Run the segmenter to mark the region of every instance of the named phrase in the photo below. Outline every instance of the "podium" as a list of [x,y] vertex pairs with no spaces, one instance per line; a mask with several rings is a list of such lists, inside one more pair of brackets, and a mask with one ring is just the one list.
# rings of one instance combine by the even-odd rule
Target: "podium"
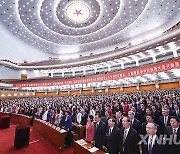
[[10,116],[1,116],[0,119],[0,129],[2,129],[9,128],[10,124]]
[[18,125],[16,128],[15,132],[15,136],[14,145],[15,149],[18,149],[29,145],[30,131],[30,127],[25,125]]

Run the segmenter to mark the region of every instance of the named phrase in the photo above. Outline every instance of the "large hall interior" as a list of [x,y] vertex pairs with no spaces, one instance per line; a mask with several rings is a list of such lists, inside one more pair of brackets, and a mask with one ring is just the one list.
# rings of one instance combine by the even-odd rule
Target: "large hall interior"
[[0,0],[0,146],[0,154],[86,154],[179,154],[180,148],[180,1],[176,0],[25,0]]

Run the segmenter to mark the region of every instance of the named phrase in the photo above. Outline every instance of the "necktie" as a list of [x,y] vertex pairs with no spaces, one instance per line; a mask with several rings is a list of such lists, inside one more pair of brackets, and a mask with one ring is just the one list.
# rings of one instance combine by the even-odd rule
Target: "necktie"
[[131,119],[130,124],[131,128],[132,127],[133,123]]
[[96,131],[98,127],[98,123],[96,123]]
[[165,126],[167,126],[167,116],[166,118],[165,116],[164,121]]
[[177,135],[177,132],[175,128],[174,129],[173,134],[176,135]]
[[176,114],[177,117],[179,113],[179,112],[177,109]]
[[111,127],[109,130],[109,136],[110,136],[112,132]]
[[148,148],[149,154],[151,154],[152,150],[152,138],[150,138]]
[[127,135],[127,130],[125,128],[124,132],[123,143],[125,142]]

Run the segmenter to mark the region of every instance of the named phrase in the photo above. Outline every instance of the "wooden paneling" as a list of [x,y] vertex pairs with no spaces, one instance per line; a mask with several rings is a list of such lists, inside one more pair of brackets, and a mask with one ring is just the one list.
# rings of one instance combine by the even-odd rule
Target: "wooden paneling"
[[82,94],[84,95],[88,95],[92,94],[91,90],[82,90]]
[[79,95],[80,94],[79,91],[80,90],[76,91],[72,91],[71,90],[70,95]]
[[60,152],[65,149],[64,145],[64,141],[67,134],[67,132],[61,129],[61,130],[57,127],[53,126],[49,123],[44,123],[44,121],[40,120],[34,120],[33,123],[33,130],[34,130],[40,134],[44,138],[59,152]]
[[155,89],[155,85],[153,84],[151,85],[144,85],[140,86],[140,90],[142,91],[147,90],[151,90]]
[[35,95],[38,96],[45,96],[45,92],[36,92]]
[[59,94],[60,96],[64,96],[68,95],[68,91],[60,91]]
[[159,89],[167,89],[176,88],[180,88],[180,86],[179,82],[173,82],[171,83],[165,83],[159,84]]
[[11,91],[0,91],[0,98],[14,98],[25,97],[29,97],[34,96],[34,93],[32,92],[25,92]]
[[125,92],[130,92],[137,91],[136,86],[132,87],[124,87],[123,90]]
[[47,96],[56,96],[57,94],[57,92],[55,91],[53,92],[47,92]]
[[109,88],[108,93],[116,93],[120,92],[120,88]]

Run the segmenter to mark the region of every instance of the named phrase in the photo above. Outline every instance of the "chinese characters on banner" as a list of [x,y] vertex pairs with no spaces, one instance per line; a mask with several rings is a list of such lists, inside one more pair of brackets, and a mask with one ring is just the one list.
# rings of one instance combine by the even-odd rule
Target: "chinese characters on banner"
[[159,72],[161,72],[173,69],[180,68],[180,59],[175,59],[177,60],[173,60],[165,62],[158,64],[151,65],[149,66],[141,67],[129,70],[118,72],[107,74],[92,76],[88,76],[84,78],[79,78],[64,80],[49,81],[43,82],[35,82],[15,83],[14,82],[13,87],[33,87],[52,86],[56,86],[69,85],[80,84],[84,84],[94,82],[99,82],[111,80],[117,80],[123,78],[137,76],[141,76],[147,74],[151,74]]

